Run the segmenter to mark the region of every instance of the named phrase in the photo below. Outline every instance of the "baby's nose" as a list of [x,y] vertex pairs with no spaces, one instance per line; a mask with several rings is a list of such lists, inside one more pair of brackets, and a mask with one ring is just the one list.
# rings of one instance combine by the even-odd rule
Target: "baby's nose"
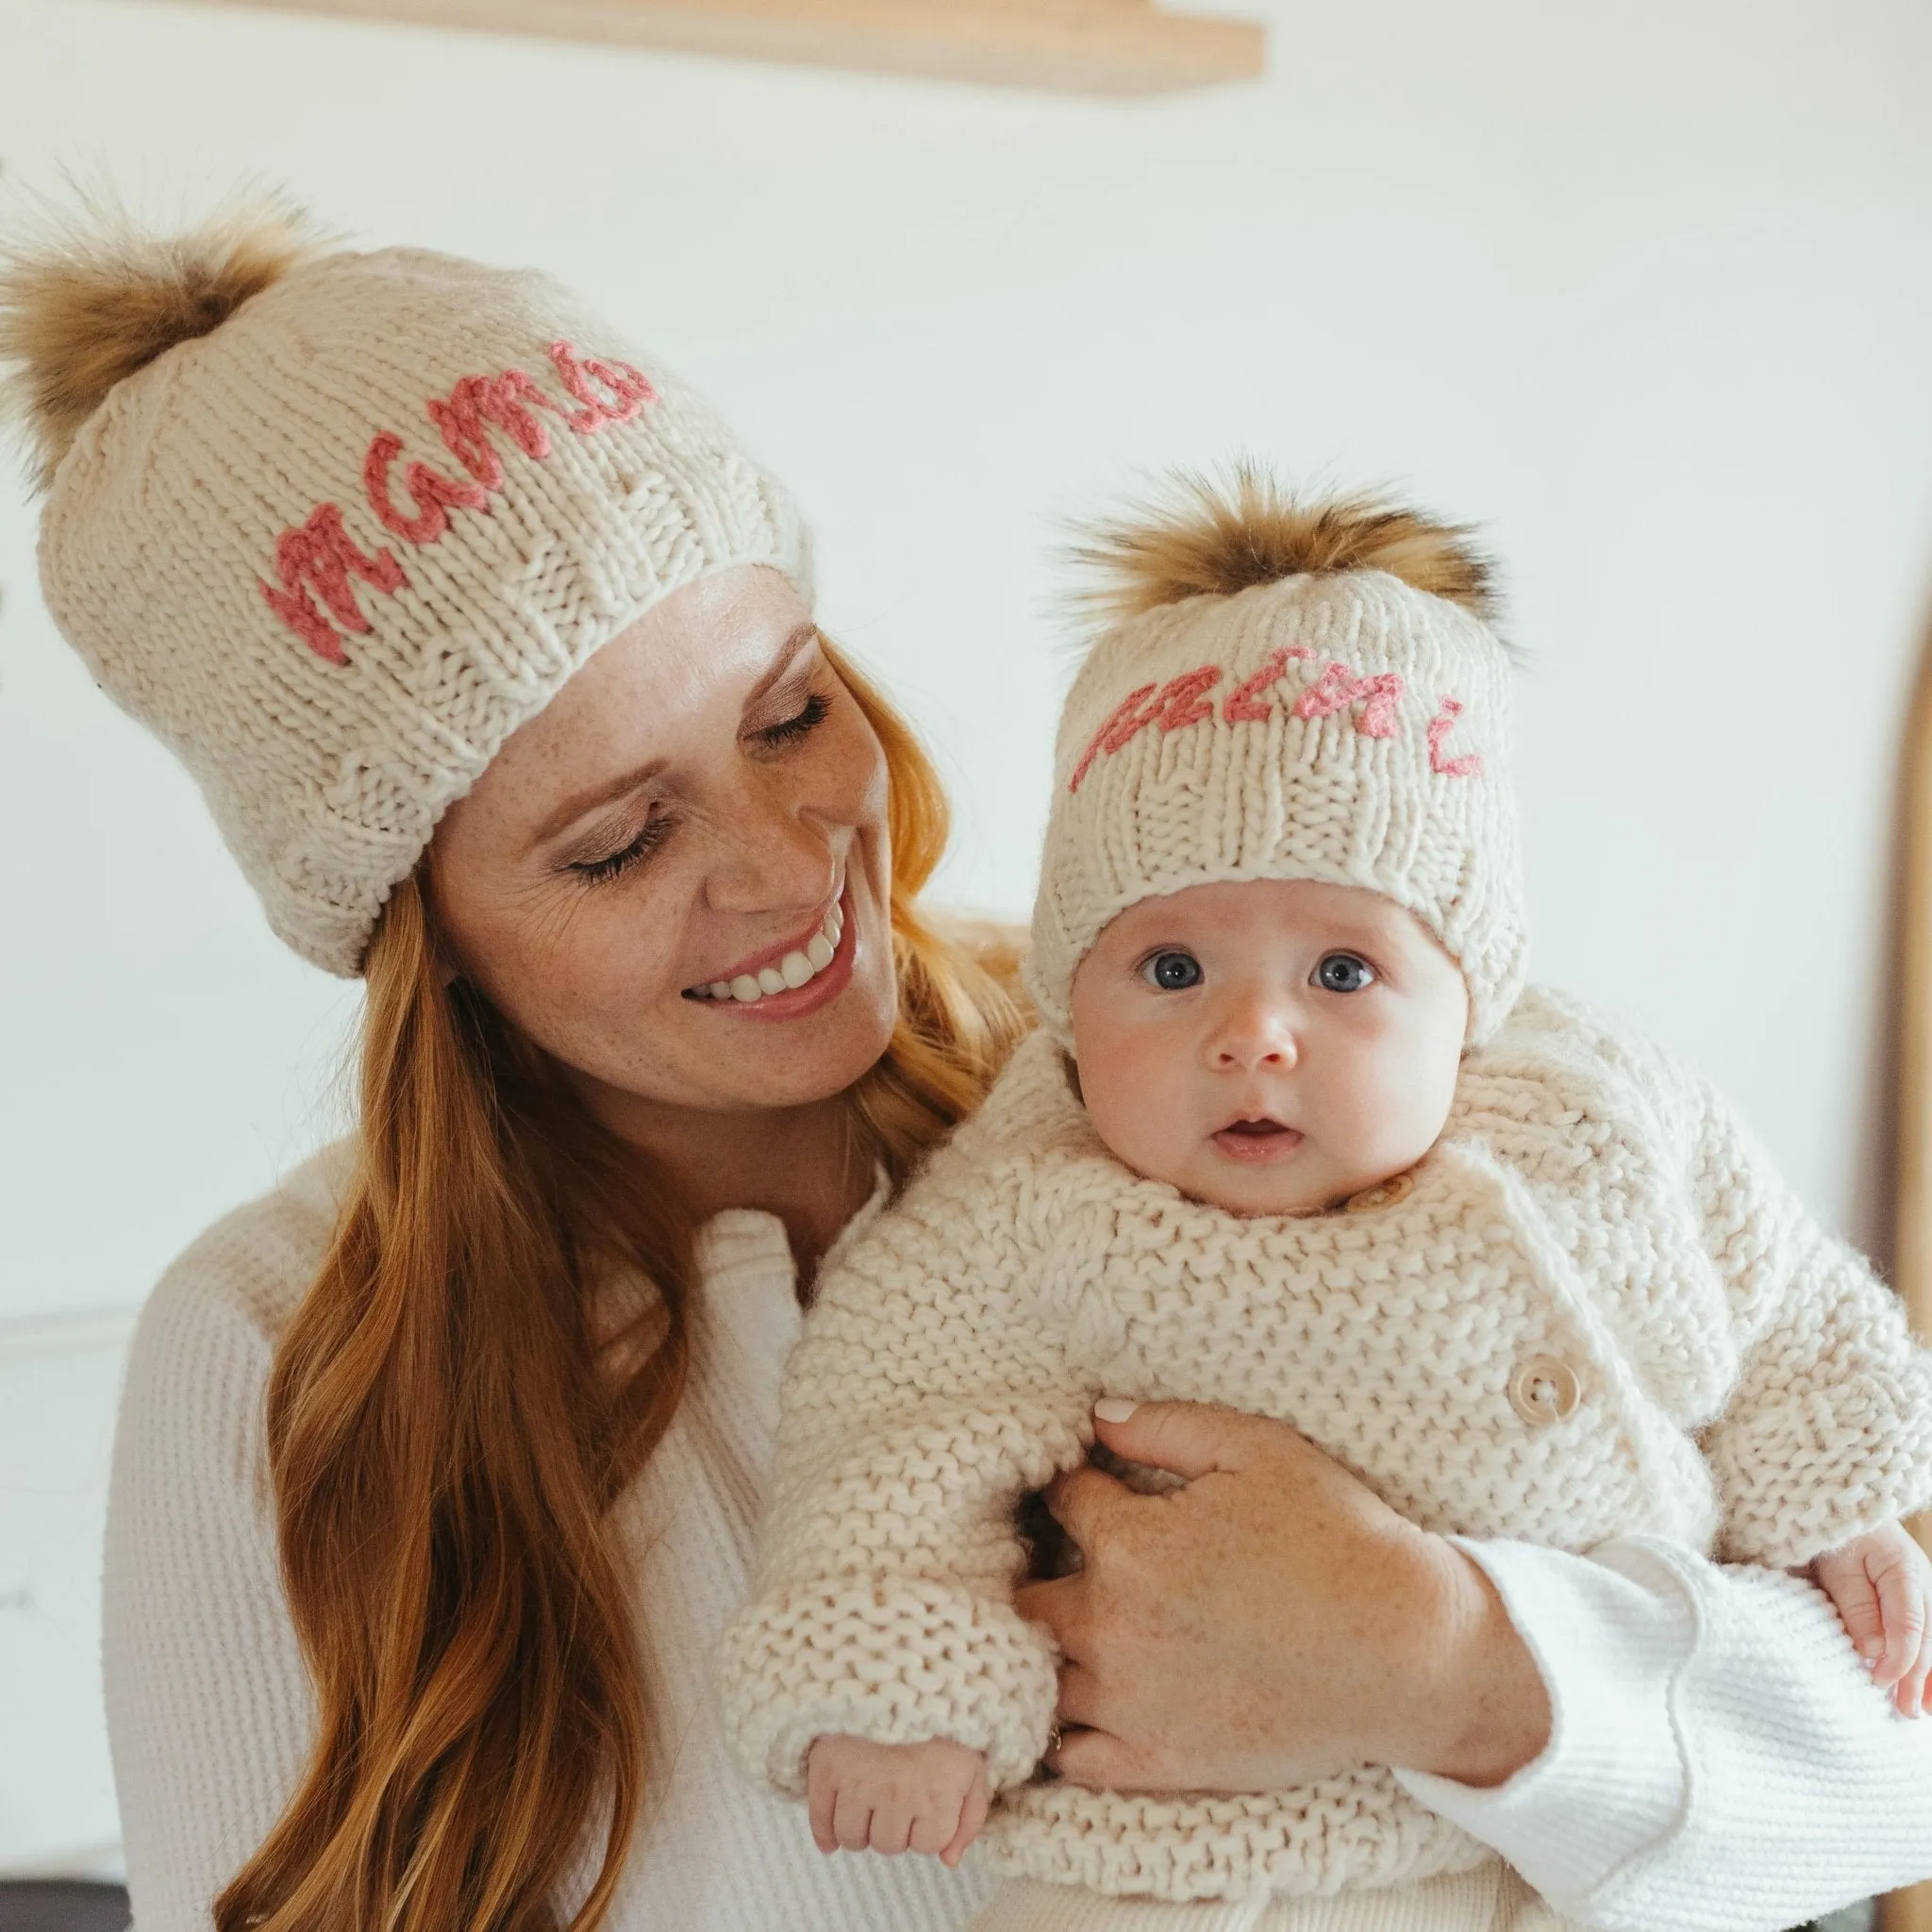
[[1295,1035],[1282,1015],[1263,1009],[1235,1014],[1218,1030],[1211,1048],[1215,1065],[1227,1070],[1283,1070],[1293,1065],[1296,1058]]

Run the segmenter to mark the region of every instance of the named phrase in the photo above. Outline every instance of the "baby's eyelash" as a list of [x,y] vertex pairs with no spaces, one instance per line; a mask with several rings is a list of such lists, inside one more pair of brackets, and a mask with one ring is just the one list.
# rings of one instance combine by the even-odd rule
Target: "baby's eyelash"
[[574,862],[568,869],[590,884],[600,884],[615,879],[651,853],[661,843],[671,828],[668,816],[655,813],[627,845],[599,860]]
[[822,724],[831,708],[830,698],[815,692],[808,697],[798,712],[791,717],[758,731],[756,735],[763,744],[775,748],[800,741]]

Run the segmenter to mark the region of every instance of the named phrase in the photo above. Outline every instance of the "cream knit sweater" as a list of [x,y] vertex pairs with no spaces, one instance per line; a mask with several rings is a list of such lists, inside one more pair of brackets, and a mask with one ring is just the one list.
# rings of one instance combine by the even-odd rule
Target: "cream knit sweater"
[[[1579,1558],[1517,1542],[1469,1542],[1537,1657],[1556,1711],[1551,1744],[1536,1763],[1496,1791],[1401,1773],[1423,1802],[1496,1848],[1569,1917],[1616,1932],[1768,1932],[1932,1870],[1932,1723],[1907,1724],[1864,1682],[1829,1607],[1818,1592],[1777,1574],[1720,1569],[1676,1547],[1633,1539]],[[277,1578],[260,1452],[260,1413],[273,1343],[317,1268],[331,1223],[341,1150],[212,1228],[173,1268],[144,1311],[127,1374],[109,1508],[103,1654],[109,1721],[137,1932],[208,1932],[210,1900],[279,1814],[310,1739],[310,1696]],[[674,1432],[621,1507],[640,1533],[662,1525],[663,1540],[636,1558],[636,1589],[682,1746],[659,1779],[660,1807],[640,1836],[610,1932],[955,1932],[981,1890],[922,1861],[818,1857],[799,1808],[757,1789],[729,1766],[702,1661],[742,1595],[753,1523],[763,1503],[781,1362],[798,1329],[791,1259],[777,1222],[747,1211],[719,1217],[707,1238],[699,1311],[714,1340]]]
[[[137,1932],[209,1932],[211,1899],[270,1829],[291,1795],[312,1734],[312,1699],[278,1579],[262,1455],[262,1406],[275,1341],[317,1270],[329,1235],[345,1148],[304,1166],[277,1192],[217,1224],[180,1258],[149,1302],[138,1329],[117,1435],[107,1547],[104,1646],[108,1717]],[[767,1214],[729,1211],[708,1224],[701,1243],[693,1378],[669,1434],[619,1505],[665,1749],[607,1932],[955,1932],[983,1894],[983,1881],[927,1861],[825,1860],[816,1853],[798,1807],[747,1784],[728,1761],[711,1687],[715,1637],[744,1593],[784,1359],[800,1328],[792,1260],[782,1225]],[[573,1887],[587,1888],[600,1846],[590,1846]]]
[[1313,1221],[1243,1220],[1130,1174],[1106,1153],[1073,1093],[1058,1049],[1042,1034],[1024,1045],[991,1099],[891,1210],[835,1256],[787,1383],[758,1594],[725,1640],[725,1723],[746,1765],[796,1793],[811,1740],[837,1731],[900,1742],[942,1735],[986,1750],[1001,1798],[986,1836],[991,1862],[1006,1874],[1174,1900],[1391,1887],[1474,1867],[1491,1854],[1385,1768],[1369,1767],[1295,1790],[1240,1798],[1132,1798],[1031,1780],[1053,1718],[1056,1661],[1047,1640],[1008,1604],[1024,1555],[1012,1524],[1016,1498],[1083,1457],[1095,1394],[1215,1401],[1289,1420],[1424,1528],[1582,1551],[1627,1536],[1784,1567],[1932,1501],[1932,1357],[1910,1342],[1898,1305],[1857,1257],[1811,1223],[1716,1095],[1652,1047],[1552,994],[1532,991],[1465,1067],[1447,1130],[1411,1176]]

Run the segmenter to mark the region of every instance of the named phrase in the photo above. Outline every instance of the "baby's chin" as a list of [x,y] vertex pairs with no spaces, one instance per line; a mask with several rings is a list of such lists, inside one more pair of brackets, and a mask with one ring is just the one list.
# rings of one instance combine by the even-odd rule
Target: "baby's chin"
[[1342,1155],[1293,1129],[1277,1136],[1252,1136],[1221,1131],[1193,1145],[1119,1145],[1102,1130],[1101,1139],[1117,1160],[1142,1177],[1170,1184],[1187,1197],[1241,1217],[1259,1219],[1304,1218],[1324,1214],[1408,1170],[1426,1149],[1413,1152],[1386,1142],[1365,1159],[1363,1150]]
[[1330,1193],[1325,1190],[1311,1198],[1307,1190],[1230,1190],[1225,1188],[1176,1182],[1188,1196],[1240,1217],[1264,1219],[1314,1217],[1327,1212],[1349,1197],[1346,1192]]
[[1259,1167],[1234,1162],[1211,1154],[1191,1160],[1175,1171],[1147,1176],[1166,1181],[1190,1198],[1245,1218],[1300,1218],[1323,1214],[1341,1205],[1368,1182],[1355,1183],[1322,1171],[1327,1164],[1312,1159],[1299,1165],[1291,1160],[1278,1166]]

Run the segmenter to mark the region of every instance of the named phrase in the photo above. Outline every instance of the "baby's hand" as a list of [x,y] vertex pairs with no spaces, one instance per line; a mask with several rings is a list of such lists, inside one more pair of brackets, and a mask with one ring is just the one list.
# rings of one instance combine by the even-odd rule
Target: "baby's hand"
[[872,1850],[891,1855],[911,1851],[937,1855],[948,1867],[955,1867],[986,1822],[990,1800],[985,1753],[941,1739],[914,1744],[878,1744],[850,1735],[818,1737],[807,1759],[808,1807],[813,1838],[821,1852]]
[[1927,1707],[1927,1680],[1932,1672],[1932,1632],[1928,1632],[1928,1600],[1932,1600],[1932,1561],[1903,1525],[1893,1522],[1819,1557],[1811,1566],[1814,1579],[1832,1600],[1876,1683],[1892,1689],[1897,1708],[1907,1717],[1921,1716]]

